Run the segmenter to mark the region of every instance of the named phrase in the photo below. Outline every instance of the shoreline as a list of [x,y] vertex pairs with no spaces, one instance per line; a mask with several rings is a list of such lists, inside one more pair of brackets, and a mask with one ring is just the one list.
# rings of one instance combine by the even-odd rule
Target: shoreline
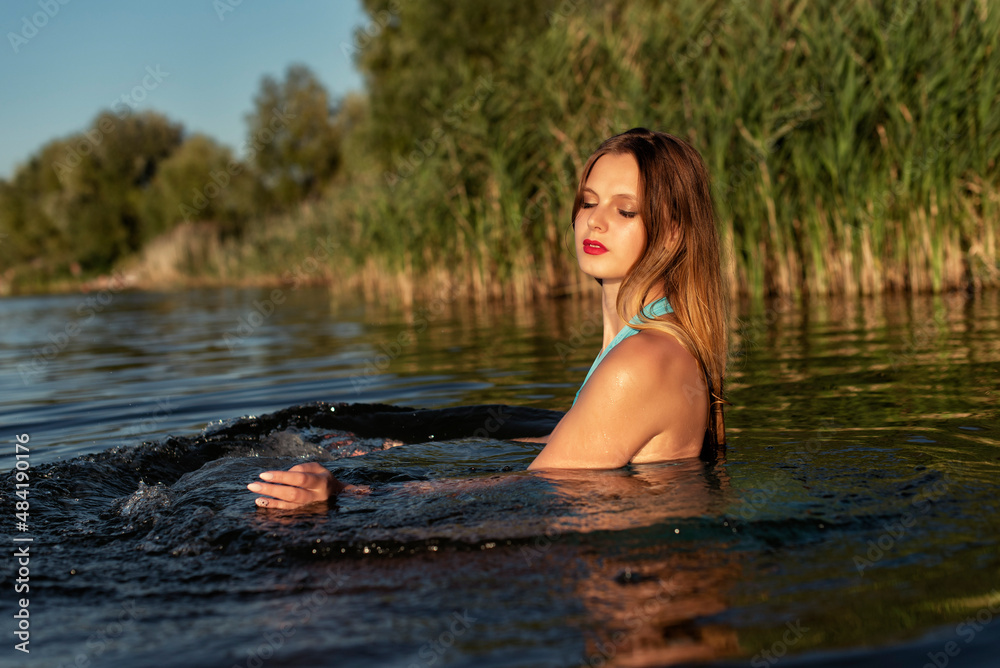
[[[353,273],[345,279],[337,280],[327,272],[305,278],[267,273],[239,276],[179,275],[167,280],[145,277],[119,270],[83,279],[61,279],[27,289],[14,290],[6,283],[0,281],[0,300],[7,298],[86,294],[105,291],[116,292],[171,292],[201,289],[296,289],[302,287],[325,287],[332,295],[348,291],[367,300],[394,299],[407,303],[435,297],[444,291],[456,297],[473,301],[526,304],[541,300],[568,298],[583,295],[599,295],[599,287],[586,279],[557,286],[529,286],[531,276],[518,277],[519,290],[507,284],[498,284],[488,291],[477,290],[476,282],[447,271],[438,271],[430,276],[416,276],[402,272],[389,273],[370,269]],[[964,282],[936,289],[913,290],[888,287],[870,292],[845,291],[754,294],[746,290],[730,289],[730,297],[735,301],[808,301],[814,299],[840,300],[850,298],[871,298],[932,295],[949,296],[959,294],[970,296],[998,291],[999,285]]]

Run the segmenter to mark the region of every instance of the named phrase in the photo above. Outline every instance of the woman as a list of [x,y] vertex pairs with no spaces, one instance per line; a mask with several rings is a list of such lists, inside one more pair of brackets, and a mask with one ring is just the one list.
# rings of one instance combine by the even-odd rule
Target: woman
[[[584,166],[572,209],[575,243],[580,268],[601,283],[605,346],[585,379],[573,405],[549,436],[538,441],[547,443],[528,469],[609,469],[631,464],[713,455],[725,442],[722,408],[723,383],[727,350],[727,305],[721,277],[719,243],[706,168],[699,154],[687,143],[668,134],[637,128],[605,140]],[[285,471],[267,471],[247,488],[260,495],[257,506],[285,509],[327,499],[352,488],[338,481],[319,463],[306,463]]]

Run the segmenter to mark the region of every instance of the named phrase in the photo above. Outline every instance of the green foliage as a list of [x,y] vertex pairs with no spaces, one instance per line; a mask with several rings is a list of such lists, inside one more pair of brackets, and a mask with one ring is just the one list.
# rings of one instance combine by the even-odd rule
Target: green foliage
[[48,260],[68,264],[69,252],[68,234],[69,221],[65,216],[66,205],[60,195],[60,185],[51,165],[66,152],[68,146],[63,142],[57,141],[49,144],[20,168],[11,183],[0,181],[0,232],[3,236],[3,241],[0,245],[0,267],[7,270],[20,264],[36,266]]
[[69,270],[88,272],[107,270],[117,259],[139,248],[142,238],[139,212],[141,199],[153,180],[159,165],[181,143],[181,127],[154,113],[117,115],[107,112],[99,115],[85,132],[49,144],[16,173],[14,179],[0,191],[0,228],[11,237],[9,245],[5,244],[4,263],[27,263],[42,269],[45,274],[57,277]]
[[248,116],[248,157],[257,168],[264,193],[279,207],[287,207],[317,193],[337,171],[340,161],[341,129],[337,121],[337,109],[330,103],[327,92],[311,72],[305,66],[298,65],[288,68],[284,80],[280,82],[269,76],[263,78],[260,91],[254,101],[254,112]]
[[[0,262],[100,269],[191,215],[236,233],[213,264],[219,276],[244,277],[310,257],[316,238],[335,238],[341,255],[315,276],[381,274],[418,280],[442,272],[480,294],[561,292],[585,287],[567,243],[573,189],[582,163],[603,138],[639,125],[683,136],[702,152],[712,175],[731,283],[750,295],[944,289],[1000,285],[1000,140],[1000,11],[984,0],[833,0],[824,4],[799,0],[733,1],[543,0],[487,5],[456,0],[364,0],[371,19],[342,50],[353,54],[366,79],[366,92],[334,104],[307,68],[292,66],[281,81],[265,76],[248,119],[247,166],[205,136],[182,140],[180,128],[155,115],[113,120],[116,129],[66,173],[58,164],[83,141],[83,134],[48,144],[0,188]],[[208,196],[224,169],[232,181]]]
[[245,220],[252,215],[253,193],[255,182],[246,165],[234,159],[230,150],[204,135],[196,134],[187,138],[170,157],[163,161],[155,178],[144,194],[141,204],[142,240],[147,242],[184,221],[210,220],[220,223],[224,232],[237,233]]
[[223,237],[238,235],[259,211],[290,206],[320,191],[334,176],[339,165],[343,127],[356,125],[364,108],[356,99],[338,115],[334,115],[322,86],[305,67],[291,67],[283,83],[264,77],[251,117],[246,152],[249,165],[235,158],[231,150],[200,134],[184,138],[183,127],[156,113],[102,112],[84,132],[49,143],[16,172],[10,182],[0,181],[0,261],[8,281],[12,271],[33,282],[102,272],[184,221],[209,222]]
[[379,131],[372,144],[383,168],[392,168],[395,157],[413,150],[415,142],[426,139],[442,121],[442,115],[455,106],[479,77],[492,75],[548,29],[547,15],[559,6],[554,0],[527,0],[509,3],[482,3],[459,0],[406,0],[386,3],[380,0],[364,0],[364,5],[372,18],[371,25],[357,30],[353,46],[356,62],[366,76],[372,123]]
[[[368,192],[358,225],[356,252],[379,256],[389,267],[405,264],[420,272],[441,264],[501,280],[524,273],[542,292],[565,286],[572,262],[562,247],[576,175],[587,156],[604,137],[641,125],[686,137],[704,154],[713,177],[732,283],[753,295],[877,291],[888,289],[937,290],[968,285],[999,284],[997,233],[1000,72],[1000,12],[980,0],[907,2],[770,0],[766,3],[623,0],[608,4],[569,1],[513,7],[495,22],[467,3],[399,3],[396,14],[374,1],[366,3],[373,24],[355,40],[371,97],[371,145],[385,184],[381,192]],[[476,96],[476,81],[489,81],[488,95]]]

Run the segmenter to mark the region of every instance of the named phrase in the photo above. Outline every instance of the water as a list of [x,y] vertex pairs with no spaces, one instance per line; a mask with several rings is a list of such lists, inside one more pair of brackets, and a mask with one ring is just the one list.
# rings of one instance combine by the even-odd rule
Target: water
[[[1000,585],[996,485],[1000,456],[996,399],[1000,374],[1000,296],[918,298],[746,309],[734,325],[742,343],[734,354],[727,458],[720,463],[681,462],[548,477],[524,472],[539,446],[506,440],[511,434],[544,432],[569,405],[601,341],[595,306],[568,299],[527,308],[474,306],[444,298],[409,309],[332,300],[326,291],[299,289],[270,304],[268,290],[209,290],[159,294],[118,293],[0,300],[2,467],[15,467],[15,434],[29,434],[28,530],[16,530],[14,472],[3,477],[0,539],[8,553],[29,545],[29,593],[18,593],[15,558],[3,569],[0,664],[34,666],[533,666],[714,664],[768,666],[995,666],[1000,662]],[[261,471],[309,458],[322,460],[343,480],[371,485],[373,491],[303,514],[258,511],[244,485]],[[30,656],[13,649],[21,596],[29,598]],[[394,448],[386,437],[414,441]]]

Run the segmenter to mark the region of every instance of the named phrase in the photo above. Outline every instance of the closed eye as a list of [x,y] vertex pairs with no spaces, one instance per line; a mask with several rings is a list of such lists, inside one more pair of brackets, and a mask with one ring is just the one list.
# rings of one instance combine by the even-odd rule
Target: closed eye
[[639,214],[635,211],[631,211],[623,210],[619,209],[619,213],[622,217],[630,219],[635,217]]
[[596,203],[586,202],[581,203],[581,208],[586,209],[594,208],[596,205]]

